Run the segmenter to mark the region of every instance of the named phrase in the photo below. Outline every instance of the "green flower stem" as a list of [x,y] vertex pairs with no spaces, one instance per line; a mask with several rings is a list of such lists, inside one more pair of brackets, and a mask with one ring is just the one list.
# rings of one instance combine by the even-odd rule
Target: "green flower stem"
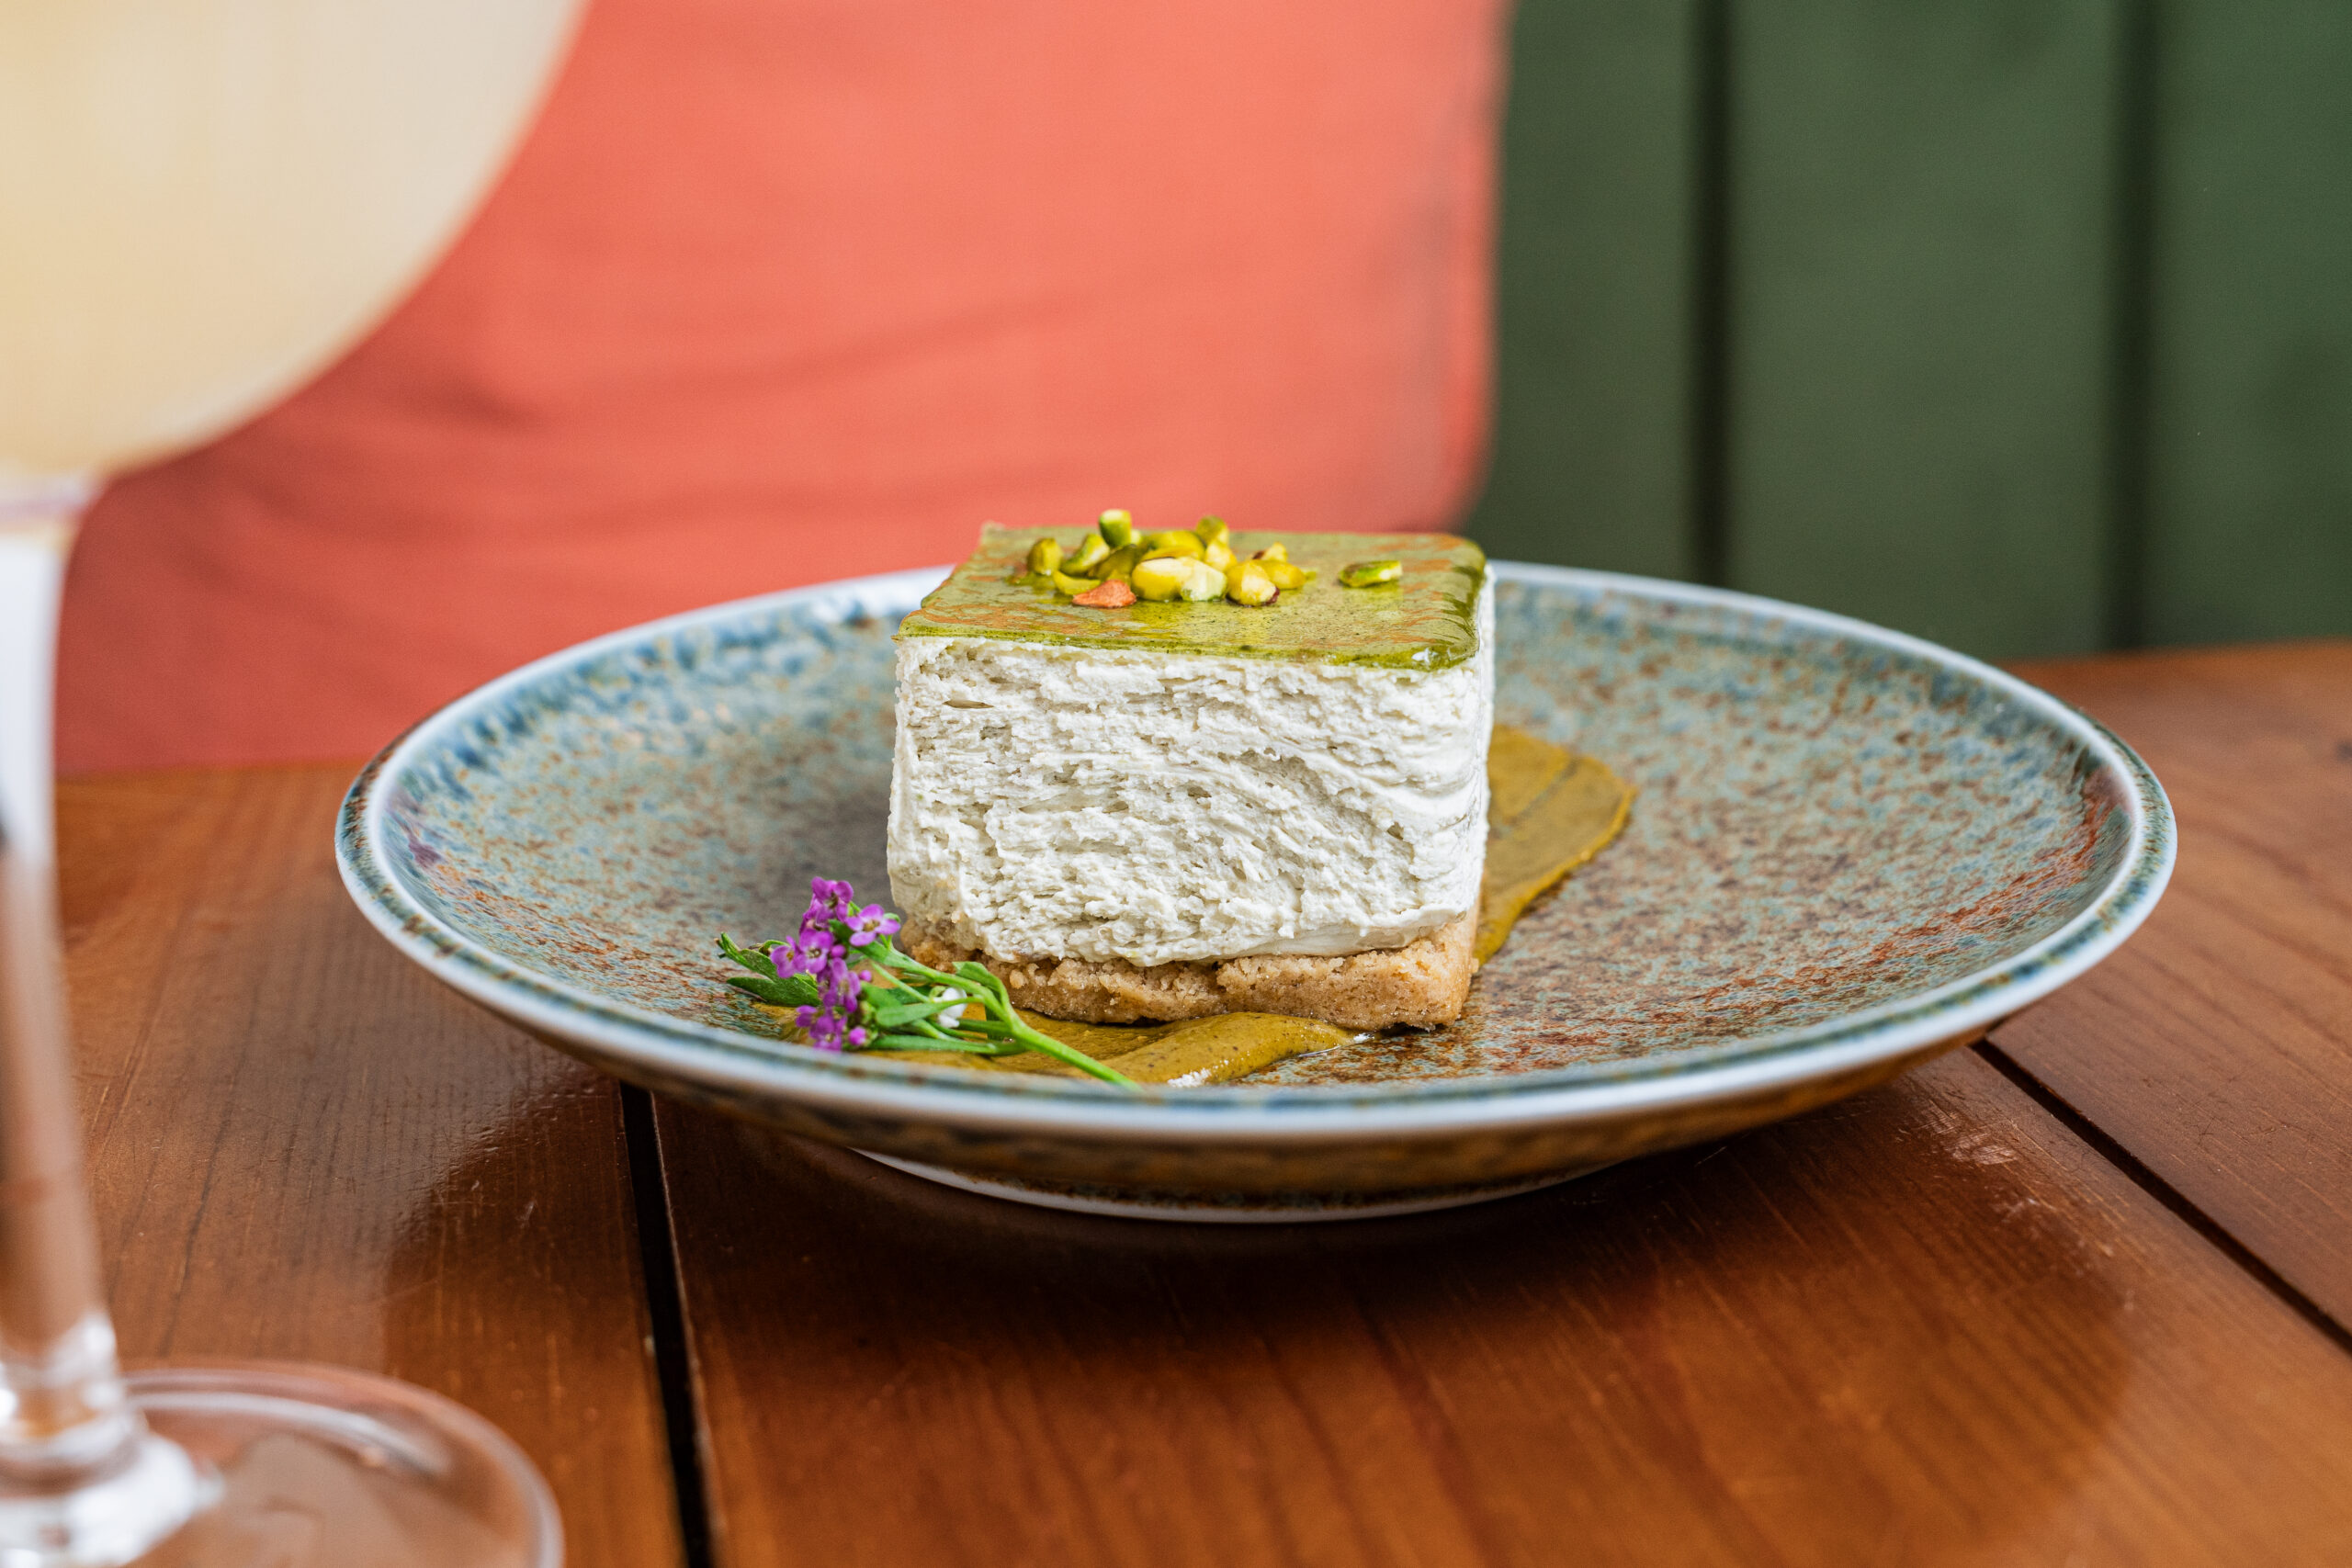
[[1048,1055],[1101,1080],[1131,1089],[1139,1089],[1142,1086],[1113,1068],[1025,1025],[1015,1012],[1002,981],[982,970],[980,976],[942,973],[899,951],[886,940],[857,951],[862,959],[884,964],[896,973],[910,975],[933,984],[956,987],[988,1011],[995,1014],[1002,1032],[1029,1049]]
[[990,988],[986,1001],[1016,1041],[1103,1081],[1132,1089],[1141,1088],[1137,1083],[1113,1068],[1025,1025],[1013,1010],[1001,981],[997,981]]
[[994,1042],[973,1042],[960,1035],[943,1032],[931,1020],[922,1020],[910,1026],[915,1032],[934,1041],[944,1043],[947,1047],[976,1054],[1001,1055],[1015,1054],[1013,1050]]
[[1017,1019],[1012,1021],[1011,1029],[1014,1037],[1031,1048],[1055,1057],[1101,1080],[1132,1089],[1140,1089],[1140,1085],[1110,1066],[1020,1023]]

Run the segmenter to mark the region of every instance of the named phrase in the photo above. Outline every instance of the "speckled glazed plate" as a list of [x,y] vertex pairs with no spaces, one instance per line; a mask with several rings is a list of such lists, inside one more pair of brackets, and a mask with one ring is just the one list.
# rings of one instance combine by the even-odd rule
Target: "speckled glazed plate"
[[1775,1119],[1882,1081],[1984,1030],[2100,961],[2148,915],[2170,874],[2175,831],[2162,789],[2140,760],[2092,720],[1998,671],[1917,640],[1832,615],[1736,594],[1598,573],[1498,565],[1498,718],[1602,757],[1642,791],[1623,839],[1527,913],[1452,1027],[1299,1057],[1237,1085],[1132,1094],[1091,1081],[932,1067],[791,1045],[722,981],[713,934],[784,935],[817,874],[881,895],[891,744],[891,627],[943,574],[907,572],[729,604],[605,637],[522,669],[444,708],[373,761],[354,784],[338,822],[339,863],[355,899],[392,942],[453,987],[560,1048],[646,1088],[991,1192],[1062,1206],[1205,1219],[1345,1217],[1475,1201]]

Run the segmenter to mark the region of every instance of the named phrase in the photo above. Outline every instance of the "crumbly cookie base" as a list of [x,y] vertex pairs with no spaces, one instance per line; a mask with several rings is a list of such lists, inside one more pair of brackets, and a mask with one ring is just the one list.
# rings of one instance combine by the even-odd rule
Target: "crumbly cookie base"
[[1004,981],[1015,1005],[1051,1017],[1097,1023],[1178,1021],[1227,1012],[1258,1011],[1316,1019],[1353,1029],[1374,1030],[1400,1024],[1432,1028],[1459,1017],[1476,965],[1472,953],[1476,917],[1467,913],[1431,935],[1403,947],[1340,955],[1264,955],[1217,962],[1173,963],[1142,968],[1118,960],[1001,959],[948,942],[928,927],[910,925],[898,939],[904,951],[936,969],[976,957]]

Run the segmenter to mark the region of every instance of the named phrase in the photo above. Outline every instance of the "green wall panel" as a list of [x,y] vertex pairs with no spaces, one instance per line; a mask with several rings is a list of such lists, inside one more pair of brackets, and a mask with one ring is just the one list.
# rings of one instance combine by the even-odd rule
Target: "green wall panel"
[[1496,554],[1699,578],[1854,613],[1998,658],[2133,641],[2198,641],[2352,631],[2352,0],[1521,0],[1506,133],[1495,441],[1490,482],[1468,525]]
[[1690,438],[1694,0],[1522,0],[1514,25],[1514,62],[1505,135],[1504,199],[1498,283],[1498,396],[1490,479],[1467,528],[1498,556],[1670,576],[1690,576],[1698,563],[1690,520]]
[[1838,609],[1997,658],[2100,646],[2111,533],[2108,477],[2118,34],[2110,0],[1992,0],[1928,6],[1894,0],[1775,0],[1733,13],[1727,560],[1732,585]]
[[2149,513],[2146,529],[2143,626],[2154,641],[2201,641],[2352,631],[2352,5],[2343,0],[2196,0],[2158,9]]

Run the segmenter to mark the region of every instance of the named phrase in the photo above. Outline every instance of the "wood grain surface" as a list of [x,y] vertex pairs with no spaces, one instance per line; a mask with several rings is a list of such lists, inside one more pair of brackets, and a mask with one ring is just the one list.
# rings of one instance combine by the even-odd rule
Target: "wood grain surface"
[[134,776],[66,784],[60,794],[64,906],[93,1178],[119,1329],[128,1359],[305,1359],[387,1372],[451,1395],[504,1428],[549,1476],[580,1568],[677,1562],[680,1551],[616,1087],[447,993],[368,930],[337,882],[331,853],[332,819],[350,767]]
[[[1000,1204],[666,1103],[656,1111],[676,1273],[642,1275],[619,1094],[442,991],[368,931],[333,877],[327,829],[345,769],[135,776],[69,784],[62,797],[68,928],[96,1190],[123,1339],[131,1357],[302,1357],[387,1371],[453,1394],[512,1432],[555,1483],[579,1564],[944,1564],[2178,1563],[2352,1562],[2352,642],[2044,663],[2024,672],[2111,723],[2155,765],[2181,816],[2181,868],[2151,924],[2099,970],[1962,1052],[1868,1095],[1754,1134],[1508,1201],[1412,1219],[1306,1227],[1190,1227],[1093,1219]],[[700,1420],[695,1452],[667,1450],[654,1335],[692,1376],[669,1412]],[[700,1475],[710,1550],[681,1545],[672,1461]]]
[[1884,1089],[1715,1147],[1629,1167],[1544,1193],[1441,1215],[1318,1227],[1185,1227],[1031,1211],[946,1190],[861,1160],[664,1105],[662,1124],[722,1564],[785,1564],[2238,1563],[2352,1558],[2352,1358],[2075,1137],[1981,1058],[1962,1052]]
[[2180,823],[2180,856],[2172,886],[2143,931],[2097,971],[1996,1032],[1995,1043],[2343,1325],[2352,1327],[2352,641],[2152,654],[2019,666],[2020,672],[2107,722],[2146,757],[2168,792]]

